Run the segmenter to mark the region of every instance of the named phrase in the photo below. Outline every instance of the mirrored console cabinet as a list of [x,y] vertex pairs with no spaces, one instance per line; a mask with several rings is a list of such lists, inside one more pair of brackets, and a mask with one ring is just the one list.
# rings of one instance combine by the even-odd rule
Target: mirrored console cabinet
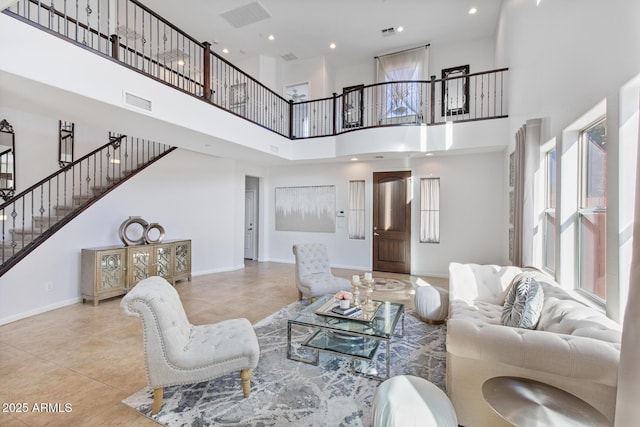
[[82,249],[81,264],[82,302],[92,301],[96,307],[100,300],[123,295],[136,285],[140,280],[152,276],[161,276],[174,285],[176,281],[186,279],[191,281],[191,240],[175,240],[159,243],[124,247],[120,246],[113,246],[97,248]]

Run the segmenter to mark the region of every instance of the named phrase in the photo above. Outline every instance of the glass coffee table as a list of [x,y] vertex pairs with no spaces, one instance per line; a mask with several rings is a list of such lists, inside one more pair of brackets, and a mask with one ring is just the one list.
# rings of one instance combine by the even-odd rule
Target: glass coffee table
[[[377,310],[356,319],[328,314],[329,309],[333,304],[333,295],[326,295],[321,297],[288,320],[287,335],[287,358],[306,363],[317,365],[319,360],[319,353],[324,352],[347,357],[351,359],[351,368],[353,373],[382,381],[389,378],[390,366],[390,343],[399,320],[401,324],[400,336],[404,335],[404,305],[399,303],[378,301],[374,301]],[[383,358],[387,369],[384,375],[378,375],[375,367],[367,371],[358,371],[355,366],[357,361],[364,361],[371,365],[382,341],[386,344],[386,351]],[[297,337],[301,346],[312,350],[313,358],[305,358],[294,353],[292,345],[292,337],[294,330],[304,328],[305,337]]]

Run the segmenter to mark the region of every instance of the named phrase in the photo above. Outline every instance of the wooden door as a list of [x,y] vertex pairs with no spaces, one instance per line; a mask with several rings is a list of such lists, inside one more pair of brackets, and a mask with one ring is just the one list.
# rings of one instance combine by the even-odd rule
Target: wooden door
[[409,274],[411,267],[410,263],[411,255],[410,245],[411,241],[411,200],[410,193],[411,171],[400,171],[398,172],[378,172],[373,174],[373,270],[378,271],[392,272]]

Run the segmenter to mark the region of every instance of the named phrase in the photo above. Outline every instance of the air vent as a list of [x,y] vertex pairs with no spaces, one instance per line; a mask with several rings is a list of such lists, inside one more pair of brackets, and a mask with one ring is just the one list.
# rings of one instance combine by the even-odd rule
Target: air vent
[[219,15],[235,28],[240,28],[248,25],[272,17],[257,1],[235,9],[230,10]]
[[125,91],[125,104],[131,106],[148,111],[152,111],[152,105],[151,101],[135,95]]
[[296,60],[297,58],[297,57],[294,53],[291,52],[281,55],[282,59],[286,60],[284,61],[289,61]]
[[381,33],[383,37],[386,37],[394,35],[396,32],[395,28],[393,27],[389,27],[391,28],[386,28],[381,30]]

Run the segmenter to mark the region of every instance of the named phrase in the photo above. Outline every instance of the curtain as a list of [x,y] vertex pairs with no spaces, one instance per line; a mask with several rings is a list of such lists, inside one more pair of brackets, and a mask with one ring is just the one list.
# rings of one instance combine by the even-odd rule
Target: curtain
[[365,181],[359,181],[349,181],[349,203],[348,228],[349,238],[352,239],[365,240]]
[[380,119],[412,115],[421,116],[422,96],[419,84],[399,81],[406,81],[427,80],[428,69],[427,64],[427,45],[422,47],[376,57],[376,79],[378,83],[398,82],[379,86],[378,95],[380,101]]
[[512,246],[510,251],[511,257],[510,262],[516,266],[522,266],[523,256],[523,218],[524,196],[524,184],[525,172],[524,168],[525,160],[526,125],[523,125],[516,134],[516,140],[514,160],[514,167],[515,173],[513,203],[513,231]]
[[439,206],[440,182],[440,178],[422,178],[420,182],[420,192],[421,196],[420,205],[420,243],[440,243],[439,232],[439,216],[440,210]]
[[516,132],[516,145],[514,159],[515,175],[513,195],[514,199],[513,214],[513,235],[510,261],[516,266],[533,265],[540,265],[540,237],[535,235],[538,227],[537,209],[543,209],[536,205],[535,195],[536,187],[536,172],[540,167],[541,125],[542,119],[530,119]]
[[624,317],[618,374],[618,380],[615,419],[615,427],[622,427],[637,425],[640,415],[640,407],[638,403],[640,399],[640,260],[640,149],[637,149],[636,158],[635,214],[633,228],[632,256],[628,298]]

